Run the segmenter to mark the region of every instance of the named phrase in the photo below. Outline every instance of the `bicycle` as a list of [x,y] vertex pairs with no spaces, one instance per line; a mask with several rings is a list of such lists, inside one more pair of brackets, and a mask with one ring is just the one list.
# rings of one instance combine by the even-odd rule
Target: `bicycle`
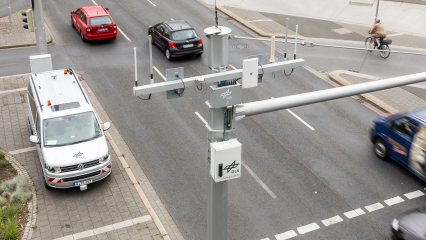
[[389,57],[390,55],[390,50],[389,46],[392,42],[392,40],[383,38],[375,39],[377,40],[375,41],[380,40],[378,41],[380,45],[378,45],[373,44],[372,37],[367,37],[365,41],[365,44],[366,48],[370,49],[374,49],[378,46],[378,49],[381,50],[388,50],[386,51],[381,51],[380,53],[381,57],[385,59]]

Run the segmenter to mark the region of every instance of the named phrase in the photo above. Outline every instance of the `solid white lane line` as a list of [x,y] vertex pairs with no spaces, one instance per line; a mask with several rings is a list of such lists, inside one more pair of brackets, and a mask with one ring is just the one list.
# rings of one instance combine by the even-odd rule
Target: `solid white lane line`
[[207,123],[201,115],[197,112],[194,113],[199,117],[201,121],[203,121],[204,124],[207,125]]
[[277,197],[258,177],[244,162],[242,162],[242,166],[244,166],[247,170],[255,179],[270,195],[272,198],[276,199]]
[[23,91],[27,90],[27,88],[18,88],[20,89],[15,89],[3,91],[0,91],[0,94],[4,94],[16,92]]
[[419,197],[425,195],[424,193],[419,190],[417,191],[412,192],[405,194],[404,193],[405,197],[407,197],[409,199],[411,199]]
[[365,206],[366,209],[370,212],[371,212],[384,208],[384,206],[379,202],[368,206]]
[[405,35],[405,33],[398,33],[394,34],[386,35],[386,37],[391,37]]
[[154,66],[153,65],[154,70],[156,70],[159,75],[164,79],[165,82],[166,80],[166,79],[162,73]]
[[260,20],[256,20],[246,21],[249,22],[258,22],[269,21],[273,21],[270,19],[258,19]]
[[277,235],[275,235],[275,238],[278,240],[284,240],[292,238],[297,236],[297,233],[295,231],[291,230]]
[[312,130],[316,130],[315,129],[302,119],[290,110],[288,109],[286,109],[287,111],[300,121],[311,130],[314,131]]
[[322,223],[326,226],[329,226],[343,221],[343,219],[338,215],[336,216],[334,216],[334,217],[323,220],[322,219]]
[[[117,29],[120,31],[121,35],[122,33],[123,35],[128,41],[132,42],[123,32],[117,25]],[[94,0],[90,0],[96,5],[98,5]]]
[[132,42],[124,33],[117,25],[117,29],[120,31],[121,35],[122,33],[123,35],[128,41]]
[[155,7],[157,6],[152,2],[150,0],[146,0],[153,5]]
[[345,216],[349,219],[365,214],[365,213],[362,209],[358,208],[358,209],[347,212],[344,213]]
[[[244,162],[242,164],[246,169],[260,185],[267,191],[272,198],[276,199],[277,197],[258,177]],[[201,115],[197,112],[194,113],[201,119],[199,120],[203,121],[203,123],[207,125],[207,123]]]
[[314,222],[314,223],[309,224],[301,227],[298,227],[297,230],[299,233],[300,234],[304,234],[308,232],[314,231],[315,230],[320,229],[320,226]]
[[384,201],[388,206],[394,205],[398,203],[404,202],[404,199],[400,198],[402,197],[396,196],[398,197],[391,198]]
[[229,64],[229,66],[233,68],[235,70],[236,70],[238,69],[233,66],[234,65]]

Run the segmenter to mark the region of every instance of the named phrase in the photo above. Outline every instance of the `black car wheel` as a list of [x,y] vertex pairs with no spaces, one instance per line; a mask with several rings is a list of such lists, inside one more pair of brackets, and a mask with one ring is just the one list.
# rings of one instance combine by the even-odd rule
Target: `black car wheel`
[[172,60],[171,53],[170,55],[170,51],[167,47],[165,53],[166,57],[169,61]]
[[388,156],[387,152],[387,148],[385,143],[382,139],[378,138],[376,138],[374,142],[374,151],[377,157],[378,157],[383,160],[386,160]]
[[82,29],[80,32],[81,38],[83,42],[86,42],[86,38],[85,40],[83,33],[82,32]]
[[74,29],[75,27],[72,17],[71,19],[71,24]]

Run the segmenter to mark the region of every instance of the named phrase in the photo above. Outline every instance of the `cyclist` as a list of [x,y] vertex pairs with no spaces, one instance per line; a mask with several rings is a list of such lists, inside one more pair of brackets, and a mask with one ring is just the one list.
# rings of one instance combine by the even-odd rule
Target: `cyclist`
[[376,41],[376,38],[384,38],[386,37],[386,33],[384,29],[384,27],[382,23],[380,23],[380,19],[376,19],[376,23],[373,27],[369,32],[369,34],[371,34],[374,45],[375,46],[377,47],[378,45]]

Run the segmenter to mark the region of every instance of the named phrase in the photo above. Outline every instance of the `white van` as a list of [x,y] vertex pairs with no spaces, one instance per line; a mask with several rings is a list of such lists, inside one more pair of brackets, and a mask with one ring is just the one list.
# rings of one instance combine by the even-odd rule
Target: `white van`
[[32,135],[29,140],[36,144],[37,149],[44,176],[44,181],[46,189],[55,188],[61,188],[80,187],[80,190],[85,190],[89,184],[103,179],[110,175],[112,163],[106,139],[103,131],[110,129],[110,122],[105,122],[103,130],[87,95],[74,71],[70,69],[44,72],[30,75],[28,83],[27,100],[29,109],[28,114],[29,123],[31,127]]

